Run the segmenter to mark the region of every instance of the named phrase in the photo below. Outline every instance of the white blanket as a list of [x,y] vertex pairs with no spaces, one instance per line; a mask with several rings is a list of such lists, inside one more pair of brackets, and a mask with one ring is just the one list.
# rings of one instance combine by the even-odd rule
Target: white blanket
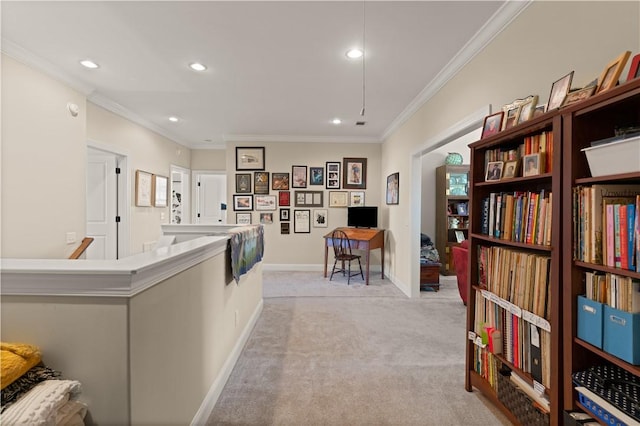
[[87,411],[86,405],[74,400],[81,390],[80,382],[72,380],[47,380],[38,384],[3,412],[0,416],[0,424],[5,425],[40,425],[44,426],[67,425],[77,425],[82,424]]

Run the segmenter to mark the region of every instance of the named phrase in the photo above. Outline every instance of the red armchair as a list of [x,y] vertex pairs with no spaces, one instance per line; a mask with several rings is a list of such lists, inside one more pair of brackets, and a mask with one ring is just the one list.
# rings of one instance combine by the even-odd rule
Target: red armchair
[[467,305],[467,298],[469,286],[468,265],[468,259],[469,255],[468,248],[469,243],[466,239],[458,246],[452,247],[452,253],[456,274],[459,293],[462,300],[465,306]]

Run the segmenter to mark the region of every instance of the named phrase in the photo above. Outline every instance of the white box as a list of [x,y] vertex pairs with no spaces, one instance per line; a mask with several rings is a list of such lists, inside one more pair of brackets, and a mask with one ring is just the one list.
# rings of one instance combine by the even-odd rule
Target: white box
[[636,136],[630,138],[582,149],[586,155],[591,173],[592,177],[596,177],[609,175],[636,172],[640,171],[640,136]]

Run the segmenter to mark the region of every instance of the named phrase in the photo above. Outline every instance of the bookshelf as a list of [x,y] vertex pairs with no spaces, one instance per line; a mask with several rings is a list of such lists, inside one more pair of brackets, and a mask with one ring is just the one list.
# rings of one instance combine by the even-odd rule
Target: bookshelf
[[451,248],[457,245],[462,241],[460,237],[468,239],[469,212],[468,181],[469,165],[444,165],[436,168],[436,233],[435,240],[441,263],[440,274],[449,275],[455,274],[455,270]]
[[[506,399],[504,389],[498,394],[498,368],[509,369],[518,381],[545,403],[548,409],[537,409],[529,399],[529,411],[553,425],[562,424],[561,398],[562,376],[557,373],[561,371],[561,303],[560,267],[562,257],[560,199],[561,189],[562,119],[556,110],[541,115],[521,124],[471,144],[470,185],[469,271],[470,283],[467,311],[466,390],[477,389],[496,405],[514,424],[535,424],[522,418]],[[519,163],[514,177],[487,180],[488,162],[503,161],[503,166],[516,158]],[[546,165],[535,175],[522,176],[522,156],[539,152]],[[502,344],[489,338],[497,336],[499,330]]]
[[[594,272],[605,275],[610,274],[625,278],[640,279],[640,273],[614,265],[608,265],[605,242],[605,252],[594,252],[595,247],[601,246],[602,239],[606,240],[607,231],[601,238],[595,238],[599,218],[585,215],[583,220],[588,222],[587,228],[593,232],[580,232],[580,219],[576,219],[574,209],[581,204],[573,198],[572,193],[584,193],[584,188],[594,188],[591,194],[598,192],[594,189],[614,185],[640,185],[640,158],[637,171],[592,177],[585,154],[581,150],[590,146],[591,142],[614,136],[614,128],[640,125],[640,78],[621,85],[561,111],[563,124],[563,177],[562,224],[563,256],[565,266],[562,271],[563,291],[562,297],[563,327],[563,408],[567,410],[579,408],[588,411],[579,402],[572,380],[572,374],[600,364],[618,366],[636,376],[640,376],[640,366],[633,365],[595,345],[578,337],[578,296],[586,294],[586,275]],[[594,247],[585,253],[585,246]]]

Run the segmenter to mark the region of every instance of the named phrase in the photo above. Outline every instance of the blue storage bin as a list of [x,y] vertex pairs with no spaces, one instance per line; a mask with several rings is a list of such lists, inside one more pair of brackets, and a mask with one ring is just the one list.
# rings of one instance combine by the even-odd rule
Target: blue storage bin
[[602,303],[591,300],[583,296],[578,296],[577,333],[577,337],[601,349],[603,346],[603,317],[604,306]]
[[605,351],[634,365],[640,365],[640,314],[633,314],[613,308],[609,306],[604,306],[604,343],[603,348]]

